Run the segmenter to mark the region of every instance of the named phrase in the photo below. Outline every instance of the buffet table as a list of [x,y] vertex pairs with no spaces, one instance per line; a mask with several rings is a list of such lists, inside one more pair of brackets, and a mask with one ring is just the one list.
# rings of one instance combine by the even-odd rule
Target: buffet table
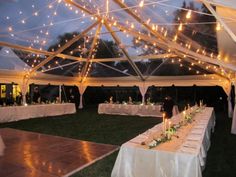
[[[206,157],[207,152],[210,146],[210,137],[211,133],[214,129],[215,121],[215,116],[213,108],[208,107],[203,110],[195,115],[194,122],[187,126],[179,129],[177,132],[176,137],[174,137],[169,141],[162,143],[151,149],[149,149],[149,146],[140,143],[148,140],[146,139],[152,139],[156,135],[154,134],[162,131],[162,123],[157,125],[140,135],[122,145],[116,160],[112,173],[111,177],[142,177],[146,176],[151,177],[202,177],[202,171],[205,167]],[[183,117],[182,113],[175,116],[170,120],[174,123],[179,122]]]
[[[143,105],[125,104],[118,104],[100,103],[98,107],[98,113],[101,114],[105,114],[124,115],[133,115],[151,117],[162,117],[161,106],[162,105]],[[178,107],[176,106],[174,106],[173,111],[173,115],[177,114],[178,112]]]
[[75,104],[71,103],[65,103],[61,104],[42,104],[36,105],[20,106],[16,106],[0,107],[0,122],[7,122],[16,121],[24,119],[35,118],[42,117],[55,116],[67,114],[72,114],[76,112]]

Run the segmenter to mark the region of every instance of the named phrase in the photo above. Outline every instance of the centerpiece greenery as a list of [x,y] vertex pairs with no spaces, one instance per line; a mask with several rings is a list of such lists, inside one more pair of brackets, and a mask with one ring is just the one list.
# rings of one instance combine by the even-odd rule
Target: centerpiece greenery
[[179,138],[176,134],[179,128],[186,126],[194,122],[195,121],[194,118],[197,113],[201,112],[204,108],[205,107],[201,105],[200,107],[196,106],[193,107],[186,110],[182,112],[183,116],[183,119],[179,122],[170,126],[166,129],[164,129],[164,132],[157,138],[152,139],[149,143],[143,142],[140,144],[144,145],[148,145],[148,146],[150,149],[155,147],[162,143],[164,143],[168,141],[171,141],[171,137],[174,136],[178,138]]

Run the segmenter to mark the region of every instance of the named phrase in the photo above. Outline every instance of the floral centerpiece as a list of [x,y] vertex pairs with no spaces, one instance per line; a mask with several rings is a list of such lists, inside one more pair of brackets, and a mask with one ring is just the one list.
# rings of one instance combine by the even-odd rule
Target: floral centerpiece
[[163,130],[162,134],[161,134],[156,138],[154,138],[148,143],[143,142],[140,144],[144,145],[148,145],[149,148],[153,148],[157,146],[162,143],[169,141],[171,141],[171,137],[174,136],[178,138],[179,138],[176,134],[178,130],[179,129],[184,126],[186,126],[194,122],[194,118],[197,112],[198,114],[199,110],[200,112],[202,108],[198,107],[199,106],[195,106],[183,111],[183,119],[179,122],[176,124],[172,124],[171,126],[171,121],[166,119],[165,118],[165,114],[163,114],[163,121],[162,126],[163,124]]

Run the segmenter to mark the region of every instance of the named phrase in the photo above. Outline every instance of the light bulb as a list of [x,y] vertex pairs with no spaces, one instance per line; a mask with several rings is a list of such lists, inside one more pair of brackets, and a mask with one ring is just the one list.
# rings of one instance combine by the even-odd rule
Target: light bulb
[[143,7],[144,5],[144,0],[142,0],[141,2],[140,0],[139,7]]
[[189,9],[186,15],[186,19],[190,19],[191,17],[191,15],[192,11],[190,10]]
[[179,36],[175,35],[173,41],[176,41],[178,37]]
[[13,28],[12,27],[8,27],[8,28],[9,31],[13,31]]
[[183,26],[182,23],[180,23],[178,29],[180,31],[182,31]]
[[217,31],[221,30],[221,26],[220,23],[217,23],[216,27],[216,31]]

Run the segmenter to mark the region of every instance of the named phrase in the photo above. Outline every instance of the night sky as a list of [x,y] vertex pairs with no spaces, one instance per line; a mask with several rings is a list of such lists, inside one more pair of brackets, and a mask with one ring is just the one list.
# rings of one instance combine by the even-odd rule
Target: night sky
[[[58,34],[59,36],[67,32],[81,31],[87,27],[93,22],[87,14],[84,17],[80,10],[76,11],[77,9],[73,7],[72,10],[62,2],[58,3],[58,1],[52,0],[6,0],[0,0],[0,41],[4,41],[12,43],[19,44],[36,48],[40,48],[47,50],[50,45],[56,43]],[[156,4],[155,8],[151,5],[144,7],[142,17],[149,18],[158,13],[160,17],[155,19],[157,24],[158,23],[166,21],[170,21],[173,15],[172,14],[175,9],[167,6],[161,6]],[[105,0],[100,0],[97,1],[93,0],[83,2],[78,0],[77,2],[83,5],[88,5],[92,8],[97,9],[97,6],[102,14],[103,10],[104,12]],[[122,11],[119,11],[111,14],[122,22],[126,20],[135,21]],[[157,2],[162,2],[168,5],[180,6],[184,2],[181,0],[172,0],[168,1],[158,0]],[[132,37],[128,38],[121,34],[118,34],[125,43],[130,45]],[[125,0],[126,3],[131,6],[138,5],[140,1],[136,0],[132,1]],[[118,6],[110,1],[110,9],[111,11],[119,9]],[[107,34],[100,37],[106,39],[111,40],[110,36]],[[145,3],[155,2],[156,1],[145,1]],[[104,33],[106,29],[102,29]],[[10,27],[12,31],[9,30]]]

